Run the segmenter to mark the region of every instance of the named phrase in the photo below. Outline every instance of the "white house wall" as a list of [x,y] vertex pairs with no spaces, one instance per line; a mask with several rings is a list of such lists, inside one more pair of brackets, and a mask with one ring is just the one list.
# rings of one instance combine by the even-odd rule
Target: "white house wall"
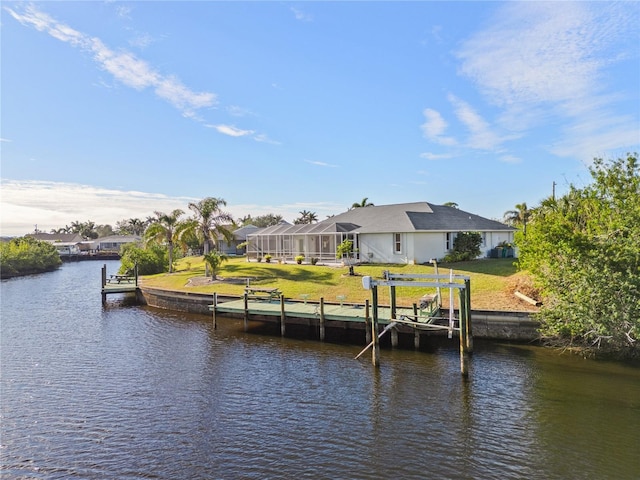
[[[370,234],[360,234],[359,238],[360,246],[360,260],[375,263],[418,264],[427,263],[432,259],[441,259],[447,255],[446,240],[446,232],[419,232],[417,233],[402,233],[401,245],[402,250],[399,254],[394,252],[394,234],[390,233]],[[513,232],[486,232],[484,236],[485,242],[481,247],[482,257],[488,256],[491,249],[503,242],[513,243]]]
[[442,259],[446,254],[446,234],[443,232],[435,232],[433,233],[418,233],[414,234],[414,241],[415,249],[413,257],[414,263],[426,263],[433,259]]

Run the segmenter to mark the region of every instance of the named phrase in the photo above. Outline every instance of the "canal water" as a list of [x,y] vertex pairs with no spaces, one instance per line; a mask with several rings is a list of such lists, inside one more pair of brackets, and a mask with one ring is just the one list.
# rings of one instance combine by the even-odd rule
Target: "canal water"
[[[370,358],[353,360],[362,346],[244,333],[241,322],[222,318],[214,331],[210,319],[134,306],[121,299],[111,299],[104,309],[99,292],[101,262],[68,263],[56,272],[0,282],[1,326],[1,387],[0,476],[4,479],[290,479],[640,479],[640,369],[619,364],[588,361],[536,347],[477,343],[468,380],[460,378],[457,343],[430,351],[382,350],[380,370],[371,367]],[[118,263],[108,261],[108,271],[115,272]]]

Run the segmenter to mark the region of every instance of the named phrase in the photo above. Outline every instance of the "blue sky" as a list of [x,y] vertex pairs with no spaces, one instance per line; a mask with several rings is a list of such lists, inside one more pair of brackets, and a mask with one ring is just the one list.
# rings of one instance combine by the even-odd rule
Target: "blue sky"
[[561,195],[571,185],[589,184],[588,166],[594,157],[615,158],[640,149],[640,3],[634,2],[162,2],[1,2],[1,234],[18,235],[86,220],[114,224],[119,220],[180,208],[207,196],[222,197],[235,217],[276,213],[291,221],[303,210],[315,211],[319,219],[344,211],[365,197],[375,204],[415,202],[456,202],[461,209],[496,219],[522,201],[532,206],[555,191]]

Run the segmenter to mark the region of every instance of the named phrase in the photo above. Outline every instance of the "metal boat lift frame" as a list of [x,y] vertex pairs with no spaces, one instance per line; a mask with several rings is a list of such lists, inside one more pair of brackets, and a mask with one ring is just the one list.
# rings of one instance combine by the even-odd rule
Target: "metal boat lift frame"
[[[363,277],[362,284],[364,288],[371,291],[372,297],[372,341],[370,345],[372,349],[372,362],[375,368],[380,366],[380,353],[378,328],[378,287],[385,286],[390,287],[391,311],[391,321],[416,328],[448,329],[450,338],[455,330],[459,333],[460,349],[460,369],[463,376],[468,376],[469,358],[473,348],[471,320],[470,283],[470,277],[454,274],[451,269],[449,274],[393,274],[385,271],[384,279],[378,280],[368,276]],[[441,309],[441,288],[449,289],[449,326],[427,324],[419,322],[417,317],[403,315],[396,319],[396,287],[429,288],[437,288],[439,305]],[[459,292],[459,304],[458,327],[455,327],[454,316],[454,290]]]

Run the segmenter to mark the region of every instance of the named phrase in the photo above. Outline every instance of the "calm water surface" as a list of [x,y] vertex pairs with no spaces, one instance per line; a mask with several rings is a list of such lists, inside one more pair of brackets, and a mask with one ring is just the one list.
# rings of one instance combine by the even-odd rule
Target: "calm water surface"
[[[50,478],[117,479],[257,479],[286,478],[335,479],[526,479],[640,479],[640,368],[583,360],[532,347],[476,344],[469,381],[461,379],[456,342],[435,351],[383,350],[380,370],[372,369],[369,359],[354,361],[361,345],[341,345],[244,333],[240,322],[222,319],[214,332],[210,319],[137,307],[112,298],[103,309],[99,292],[100,262],[67,263],[57,272],[1,282],[1,392],[0,471],[2,479]],[[117,263],[108,262],[109,272],[117,270]]]

